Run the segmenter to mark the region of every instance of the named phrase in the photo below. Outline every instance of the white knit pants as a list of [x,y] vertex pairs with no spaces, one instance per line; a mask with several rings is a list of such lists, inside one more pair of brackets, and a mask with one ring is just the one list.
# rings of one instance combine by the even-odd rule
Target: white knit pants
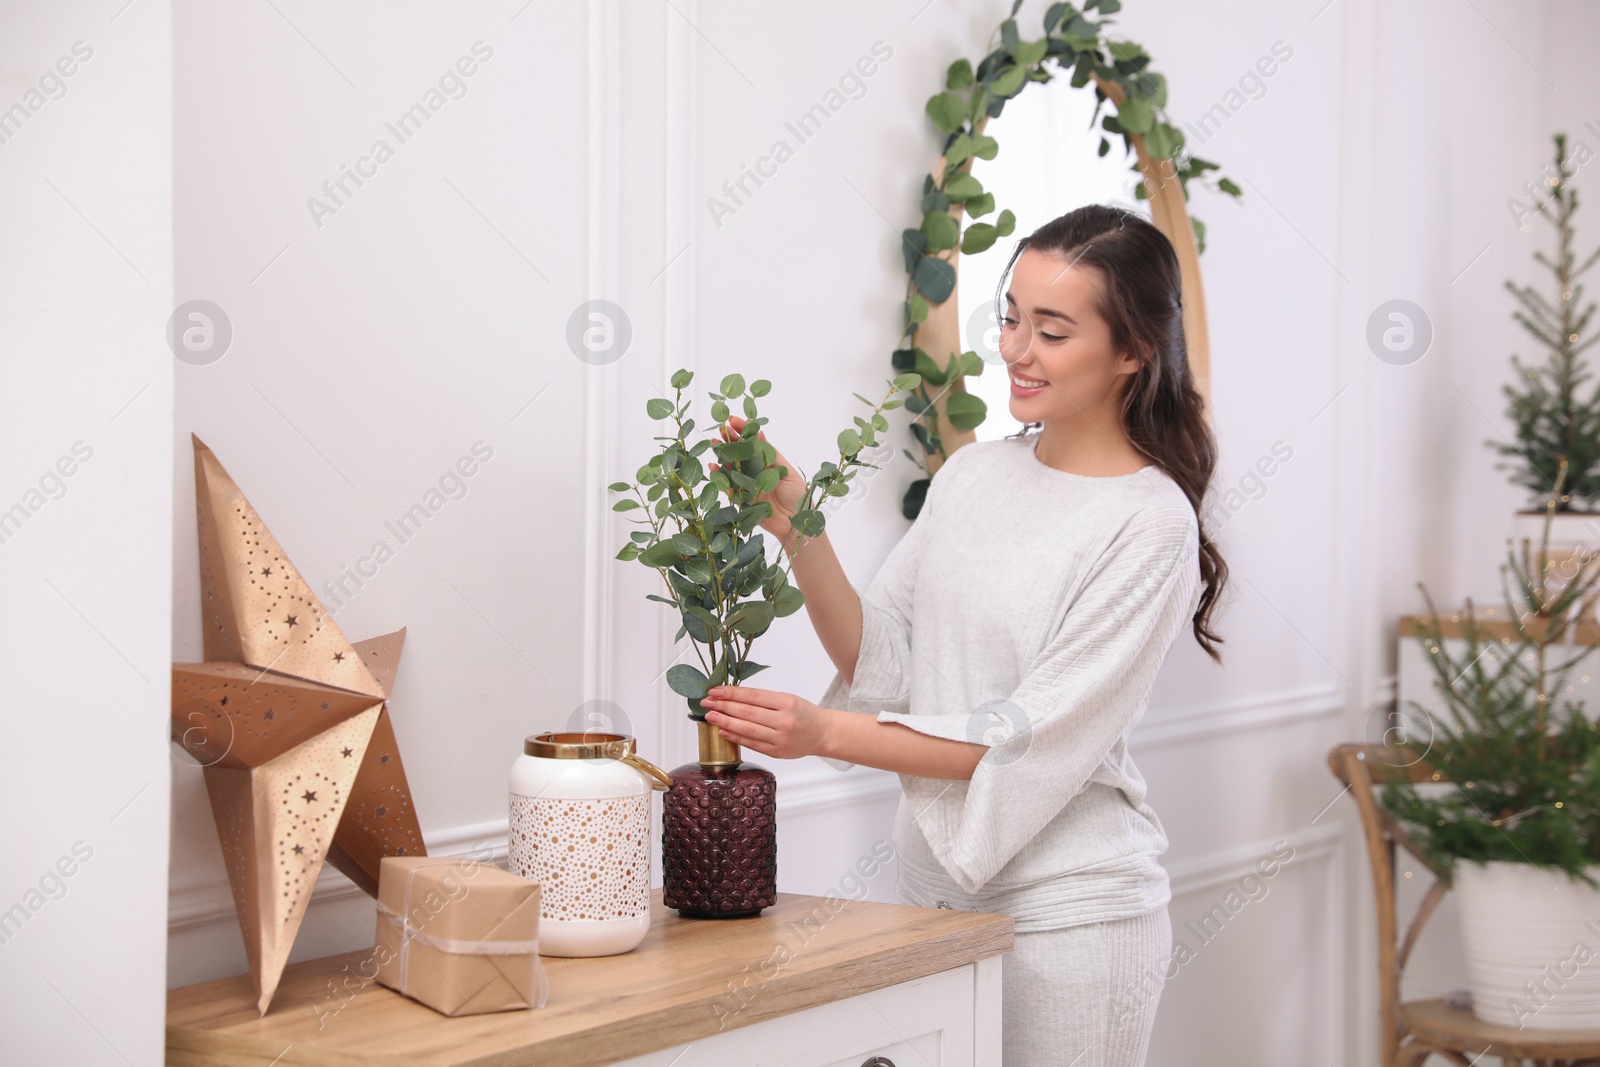
[[1140,916],[1050,930],[1016,933],[1014,951],[1002,957],[1003,1067],[1140,1067],[1144,1064],[1164,974],[1171,954],[1172,930],[1165,906]]

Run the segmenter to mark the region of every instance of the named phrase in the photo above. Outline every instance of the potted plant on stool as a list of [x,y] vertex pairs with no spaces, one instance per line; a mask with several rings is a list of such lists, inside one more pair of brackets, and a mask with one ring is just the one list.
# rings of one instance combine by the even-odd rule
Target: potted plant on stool
[[[794,614],[805,602],[782,558],[769,562],[759,523],[774,513],[769,497],[788,473],[760,432],[767,419],[758,415],[756,399],[767,394],[771,383],[730,373],[712,395],[711,417],[718,426],[728,423],[730,402],[740,401],[746,422],[732,439],[689,440],[695,426],[682,393],[694,376],[682,368],[670,378],[675,397],[649,399],[646,412],[653,421],[672,421],[672,432],[655,438],[662,445],[630,482],[611,483],[610,491],[629,494],[612,505],[617,512],[637,513],[640,526],[615,558],[641,563],[661,573],[665,595],[649,594],[648,599],[672,606],[681,620],[677,638],[689,636],[698,664],[678,663],[665,672],[669,687],[685,698],[698,730],[698,761],[673,770],[663,809],[663,903],[690,917],[727,917],[755,914],[775,902],[775,781],[769,770],[741,761],[740,748],[706,722],[700,701],[712,686],[742,683],[766,666],[750,659],[751,646],[777,618]],[[895,377],[885,398],[876,404],[857,395],[872,411],[838,436],[839,461],[822,463],[806,482],[802,501],[790,518],[796,546],[823,531],[826,519],[817,506],[827,496],[845,496],[858,468],[874,466],[859,458],[889,426],[884,412],[904,404],[894,394],[918,387],[920,376],[910,373]],[[702,457],[709,449],[715,459],[709,470]]]
[[[1564,560],[1581,553],[1593,563],[1600,543],[1600,513],[1592,509],[1600,502],[1600,388],[1583,354],[1600,336],[1586,336],[1596,304],[1579,309],[1584,290],[1577,280],[1600,258],[1600,248],[1578,265],[1573,249],[1577,193],[1566,180],[1565,135],[1555,134],[1555,177],[1548,179],[1549,201],[1534,200],[1531,211],[1552,224],[1557,234],[1554,258],[1538,252],[1534,258],[1552,274],[1552,290],[1548,298],[1531,287],[1504,282],[1519,304],[1512,316],[1548,354],[1541,366],[1529,366],[1513,355],[1514,380],[1503,387],[1515,439],[1485,442],[1504,458],[1500,468],[1512,471],[1513,481],[1543,500],[1554,481],[1562,457],[1568,467],[1564,491],[1558,495],[1553,518],[1543,506],[1516,513],[1513,536],[1519,543],[1547,541],[1549,554]],[[1593,602],[1580,606],[1581,614],[1588,618],[1593,612]]]
[[1512,547],[1502,572],[1510,618],[1509,632],[1486,633],[1468,601],[1460,641],[1448,647],[1437,611],[1426,593],[1430,616],[1417,627],[1445,708],[1440,713],[1414,702],[1429,735],[1398,746],[1410,759],[1427,761],[1440,783],[1391,784],[1381,799],[1456,893],[1475,1016],[1486,1022],[1521,1029],[1576,1029],[1600,1027],[1600,733],[1581,705],[1563,698],[1567,677],[1595,646],[1568,643],[1600,576],[1587,557],[1555,562],[1549,555],[1550,528],[1561,498],[1568,466],[1560,459],[1538,551]]

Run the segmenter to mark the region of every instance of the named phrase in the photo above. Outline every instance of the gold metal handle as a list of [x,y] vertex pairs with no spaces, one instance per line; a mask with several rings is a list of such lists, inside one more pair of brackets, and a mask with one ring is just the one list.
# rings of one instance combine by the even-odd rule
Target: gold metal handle
[[618,757],[620,760],[644,772],[652,778],[651,787],[657,791],[666,791],[673,783],[672,777],[644,758],[634,753],[629,753]]

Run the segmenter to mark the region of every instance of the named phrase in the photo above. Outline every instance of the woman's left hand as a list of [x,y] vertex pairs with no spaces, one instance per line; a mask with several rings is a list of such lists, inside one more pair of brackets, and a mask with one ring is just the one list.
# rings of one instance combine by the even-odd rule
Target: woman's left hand
[[716,686],[700,702],[707,709],[706,718],[727,739],[762,754],[778,758],[792,758],[821,753],[824,734],[824,712],[811,702],[792,694],[742,686]]

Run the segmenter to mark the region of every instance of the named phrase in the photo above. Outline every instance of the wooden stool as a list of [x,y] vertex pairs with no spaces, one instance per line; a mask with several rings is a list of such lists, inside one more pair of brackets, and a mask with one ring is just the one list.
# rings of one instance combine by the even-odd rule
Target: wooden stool
[[[1328,759],[1333,773],[1350,789],[1361,817],[1376,898],[1380,978],[1381,1067],[1420,1067],[1432,1054],[1460,1067],[1472,1067],[1485,1055],[1499,1056],[1504,1067],[1593,1067],[1600,1064],[1600,1030],[1527,1030],[1489,1024],[1478,1019],[1471,1011],[1447,1006],[1442,998],[1399,1001],[1402,972],[1423,927],[1449,890],[1398,822],[1378,804],[1373,785],[1447,780],[1425,761],[1405,762],[1409,757],[1382,745],[1347,743],[1331,748]],[[1400,942],[1396,911],[1395,844],[1401,845],[1436,877]]]

